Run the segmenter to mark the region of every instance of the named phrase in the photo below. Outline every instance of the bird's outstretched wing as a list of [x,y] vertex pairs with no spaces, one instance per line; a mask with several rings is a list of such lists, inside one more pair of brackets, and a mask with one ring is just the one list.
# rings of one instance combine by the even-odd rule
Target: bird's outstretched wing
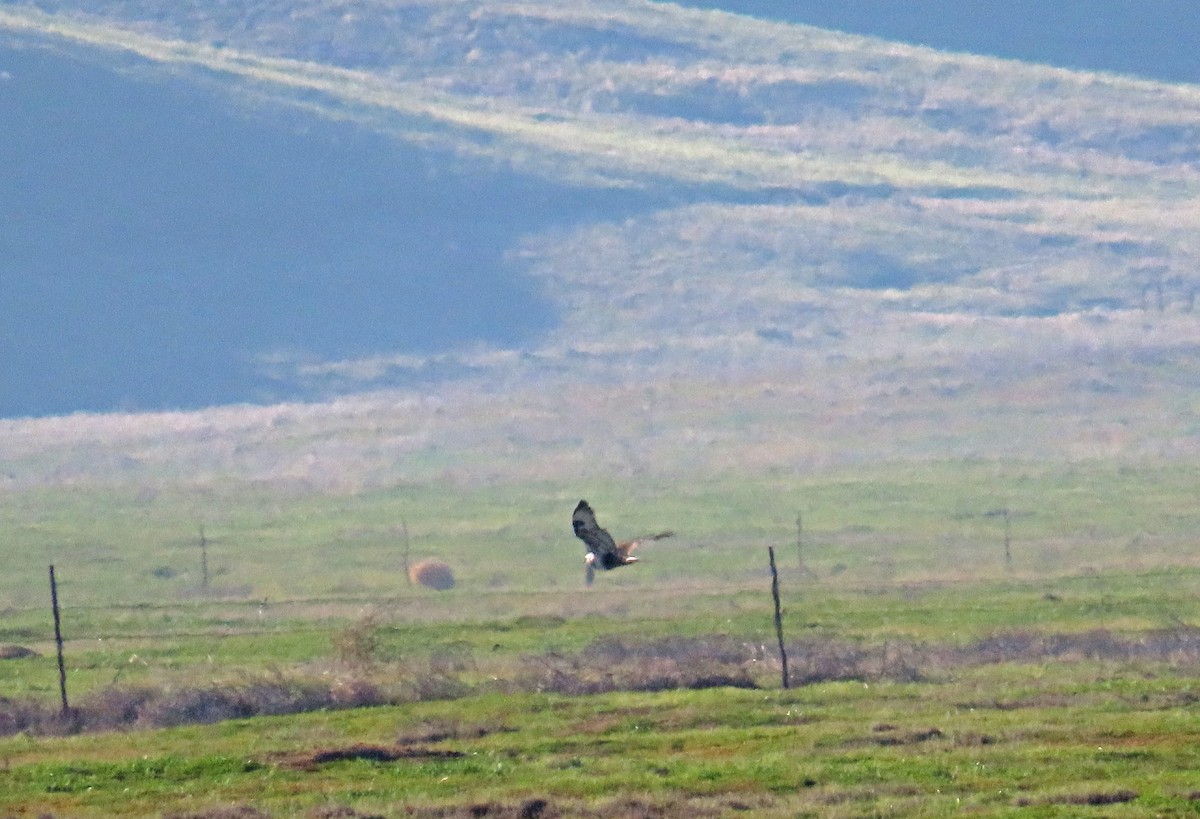
[[627,555],[642,544],[650,541],[654,541],[674,536],[674,531],[666,531],[655,534],[646,535],[617,544],[617,549]]
[[585,500],[581,500],[575,509],[572,518],[573,533],[584,542],[587,547],[588,551],[596,555],[597,559],[601,559],[606,555],[616,555],[618,551],[616,543],[608,532],[598,525],[593,510]]

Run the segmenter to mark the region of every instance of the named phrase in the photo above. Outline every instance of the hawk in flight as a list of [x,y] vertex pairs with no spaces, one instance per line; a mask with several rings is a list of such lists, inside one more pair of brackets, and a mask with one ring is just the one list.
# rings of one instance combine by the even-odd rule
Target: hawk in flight
[[609,570],[637,562],[638,558],[632,556],[631,552],[644,542],[673,536],[673,531],[667,531],[630,540],[615,542],[611,535],[597,524],[593,510],[585,500],[581,500],[575,509],[572,518],[573,533],[584,542],[587,548],[585,557],[587,586],[592,586],[594,579],[595,569]]

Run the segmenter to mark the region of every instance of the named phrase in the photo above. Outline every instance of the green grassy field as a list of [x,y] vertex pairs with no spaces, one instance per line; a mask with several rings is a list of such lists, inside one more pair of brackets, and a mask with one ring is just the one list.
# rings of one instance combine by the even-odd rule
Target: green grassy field
[[[1046,465],[954,462],[833,473],[588,490],[603,522],[619,534],[672,526],[680,534],[646,549],[645,562],[582,590],[581,553],[563,522],[575,499],[550,486],[423,487],[337,497],[241,486],[197,500],[181,489],[133,487],[7,493],[0,503],[13,558],[0,583],[0,645],[28,647],[37,655],[0,662],[0,815],[389,816],[863,815],[1024,814],[1182,815],[1200,811],[1199,751],[1200,573],[1192,546],[1194,474],[1186,465]],[[60,574],[72,719],[61,719],[45,578],[48,561]],[[404,583],[400,518],[407,524],[412,558],[436,556],[455,568],[457,586],[439,593]],[[765,546],[778,549],[792,690],[781,690]],[[209,539],[210,587],[198,585],[198,525]],[[997,509],[1009,509],[1011,568],[1003,560],[1004,526]],[[804,514],[803,572],[795,540],[796,513]]]
[[1025,689],[991,672],[939,685],[839,682],[786,691],[703,690],[568,697],[542,694],[492,694],[447,702],[233,721],[218,725],[47,740],[22,738],[5,742],[5,809],[71,815],[235,815],[230,806],[254,806],[265,813],[335,816],[419,815],[533,815],[535,800],[547,802],[546,815],[875,815],[1003,814],[1034,806],[1033,815],[1078,815],[1082,805],[1114,802],[1101,815],[1165,815],[1195,811],[1198,729],[1192,707],[1194,687],[1170,676],[1118,685],[1105,665],[1087,663],[1062,674],[1035,668],[1008,669],[1037,680]]
[[[317,599],[371,603],[406,593],[402,571],[406,528],[411,561],[430,556],[450,562],[469,601],[486,607],[494,592],[574,591],[580,587],[582,549],[569,530],[570,508],[585,494],[618,539],[670,527],[678,536],[652,545],[636,570],[606,575],[606,586],[627,589],[756,583],[766,572],[766,546],[775,545],[786,565],[795,565],[796,516],[804,516],[803,560],[824,583],[1041,577],[1195,564],[1194,536],[1200,516],[1194,505],[1195,470],[1189,463],[1116,464],[1099,460],[1059,466],[1032,462],[952,461],[914,463],[749,477],[646,478],[625,482],[587,480],[584,487],[506,481],[492,487],[432,482],[372,491],[337,493],[235,481],[194,486],[172,481],[10,491],[0,495],[0,519],[12,563],[0,578],[0,608],[23,610],[41,607],[46,597],[46,566],[57,564],[66,606],[154,604],[186,598],[286,601]],[[200,526],[208,542],[210,589],[201,590]],[[1012,567],[1004,563],[1002,508],[1010,511]]]

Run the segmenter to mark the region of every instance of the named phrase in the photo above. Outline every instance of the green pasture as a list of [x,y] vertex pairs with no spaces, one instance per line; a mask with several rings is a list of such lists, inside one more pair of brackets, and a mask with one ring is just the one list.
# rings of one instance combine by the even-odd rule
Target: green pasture
[[[1189,466],[954,462],[758,478],[587,486],[420,486],[337,497],[265,486],[100,486],[0,494],[6,570],[0,578],[0,643],[36,653],[0,662],[0,723],[26,708],[48,715],[0,738],[0,816],[416,816],[1029,815],[1191,815],[1199,810],[1200,570],[1194,552],[1194,471]],[[582,587],[582,551],[565,522],[582,495],[618,537],[672,527],[678,536],[646,547],[644,562]],[[57,566],[71,705],[112,724],[54,721],[59,695],[47,583],[47,564]],[[794,689],[781,690],[766,546],[775,546]],[[445,593],[408,585],[402,574],[406,534],[410,561],[433,556],[452,565],[458,584]],[[138,695],[158,711],[121,722],[115,713]],[[254,718],[202,708],[257,697]],[[209,587],[199,579],[199,526],[208,547]],[[1004,561],[1005,508],[1012,563]]]
[[1011,669],[1028,680],[1022,692],[1005,675],[971,674],[940,684],[833,682],[788,691],[719,689],[565,697],[551,694],[493,694],[441,702],[232,721],[209,726],[47,738],[23,736],[0,740],[0,809],[25,815],[98,816],[188,815],[419,816],[523,815],[544,804],[546,815],[621,816],[720,816],[1005,815],[1076,816],[1087,810],[1103,816],[1189,815],[1196,810],[1200,723],[1195,716],[1196,682],[1142,667],[1128,684],[1115,684],[1128,670],[1078,662],[1068,671],[1043,676],[1039,668]]
[[[433,556],[451,565],[469,604],[489,605],[494,592],[572,591],[581,588],[582,548],[569,531],[570,511],[581,496],[593,503],[601,522],[619,538],[670,528],[677,537],[648,546],[638,567],[604,576],[604,588],[657,589],[755,584],[766,572],[766,546],[775,545],[784,568],[803,564],[822,584],[1034,578],[1194,564],[1200,511],[1194,503],[1196,471],[1190,464],[1120,465],[1104,462],[1058,465],[958,461],[893,465],[810,474],[792,473],[753,478],[644,479],[576,486],[424,484],[356,494],[329,495],[294,487],[237,483],[190,486],[174,482],[18,491],[0,494],[5,571],[0,576],[0,609],[22,611],[45,604],[47,565],[56,564],[66,606],[122,606],[192,599],[381,601],[409,595],[402,570],[406,541],[411,561]],[[202,589],[200,528],[208,543],[209,587]],[[1011,566],[1005,566],[1003,510],[1008,510]],[[802,552],[797,554],[797,516],[803,518]]]

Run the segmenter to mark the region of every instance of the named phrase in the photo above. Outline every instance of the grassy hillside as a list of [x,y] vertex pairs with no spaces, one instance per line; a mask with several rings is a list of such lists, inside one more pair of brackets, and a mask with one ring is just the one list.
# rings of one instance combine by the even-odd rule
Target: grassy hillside
[[[500,166],[589,190],[632,185],[671,205],[628,219],[595,218],[578,197],[557,223],[488,250],[531,277],[561,323],[520,346],[393,352],[339,361],[260,348],[258,362],[282,393],[316,397],[402,387],[412,394],[245,415],[238,428],[299,417],[360,429],[337,444],[436,468],[502,458],[506,472],[534,450],[558,462],[578,450],[609,468],[632,461],[705,467],[735,456],[770,469],[893,457],[1158,455],[1194,451],[1196,203],[1197,88],[957,54],[663,4],[628,2],[578,4],[409,3],[345,11],[332,5],[170,4],[116,2],[7,5],[0,19],[9,36],[152,77],[156,70],[215,84],[252,111],[290,105],[310,115],[353,121],[420,150],[448,151],[482,180]],[[3,448],[18,486],[40,473],[21,454],[36,436],[36,425],[12,427],[25,442]],[[171,417],[137,423],[139,430],[225,425]],[[242,454],[257,444],[229,441],[240,453],[221,468],[260,473]],[[535,474],[557,475],[538,454]],[[287,449],[267,455],[277,465],[289,459]],[[42,457],[54,461],[54,434]]]

